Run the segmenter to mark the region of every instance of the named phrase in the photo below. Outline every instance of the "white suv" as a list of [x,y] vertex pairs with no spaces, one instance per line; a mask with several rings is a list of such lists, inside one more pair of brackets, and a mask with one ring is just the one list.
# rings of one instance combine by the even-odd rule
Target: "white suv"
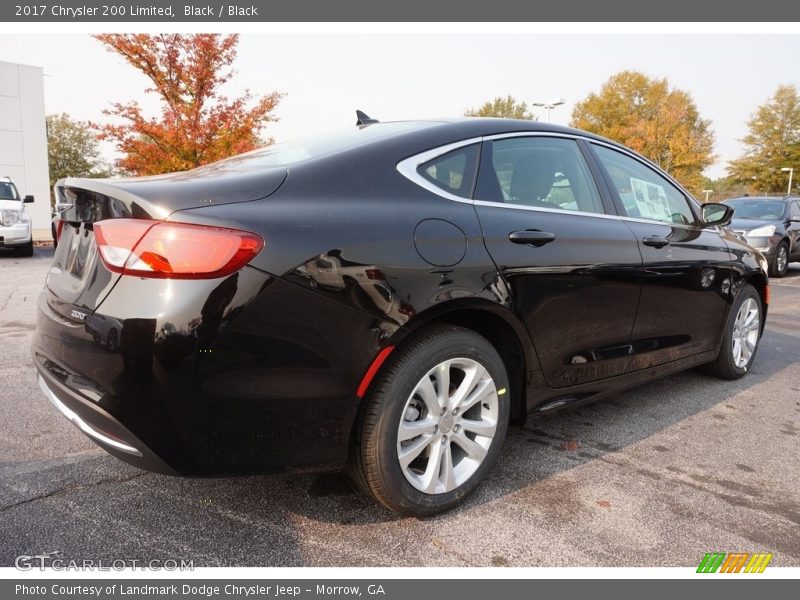
[[0,177],[0,248],[14,248],[20,256],[32,256],[33,252],[31,218],[24,204],[34,202],[34,197],[29,195],[21,198],[12,180],[7,177]]

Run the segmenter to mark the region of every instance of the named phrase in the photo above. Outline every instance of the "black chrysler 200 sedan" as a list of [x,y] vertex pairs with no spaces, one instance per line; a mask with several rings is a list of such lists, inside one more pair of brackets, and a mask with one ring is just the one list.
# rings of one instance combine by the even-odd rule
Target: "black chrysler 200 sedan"
[[579,131],[533,122],[488,119],[379,123],[361,118],[358,125],[336,134],[273,146],[184,173],[123,180],[64,179],[55,186],[63,222],[58,245],[41,298],[33,354],[42,390],[62,413],[109,453],[143,468],[167,474],[208,475],[280,468],[348,468],[362,488],[390,510],[423,516],[453,507],[478,485],[497,458],[509,423],[591,400],[664,375],[701,365],[723,378],[738,378],[750,369],[764,324],[769,297],[764,257],[725,229],[733,210],[721,204],[699,206],[679,185],[645,159],[612,142]]

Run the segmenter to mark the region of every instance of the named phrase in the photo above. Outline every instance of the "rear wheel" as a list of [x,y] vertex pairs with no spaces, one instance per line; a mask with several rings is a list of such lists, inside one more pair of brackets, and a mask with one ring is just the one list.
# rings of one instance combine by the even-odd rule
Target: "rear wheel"
[[443,326],[430,330],[398,349],[376,383],[363,409],[357,429],[351,469],[355,479],[363,490],[389,509],[406,515],[427,516],[453,508],[477,487],[497,458],[506,433],[509,415],[508,376],[499,354],[487,340],[472,331],[452,326]]
[[785,276],[788,269],[789,257],[789,249],[786,241],[782,241],[778,246],[770,266],[770,271],[769,275],[772,277],[781,278]]
[[717,359],[705,367],[708,373],[726,379],[737,379],[746,374],[753,362],[760,340],[763,309],[760,296],[753,286],[745,284],[735,300],[727,319],[722,345]]

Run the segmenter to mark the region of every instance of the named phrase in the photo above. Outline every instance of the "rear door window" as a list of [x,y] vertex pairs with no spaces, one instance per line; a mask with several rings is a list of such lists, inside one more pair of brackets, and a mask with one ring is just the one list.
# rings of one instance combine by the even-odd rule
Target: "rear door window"
[[593,213],[605,213],[602,201],[588,166],[576,142],[571,139],[541,136],[504,138],[490,142],[491,146],[485,149],[486,155],[483,159],[475,199],[480,200],[533,207]]

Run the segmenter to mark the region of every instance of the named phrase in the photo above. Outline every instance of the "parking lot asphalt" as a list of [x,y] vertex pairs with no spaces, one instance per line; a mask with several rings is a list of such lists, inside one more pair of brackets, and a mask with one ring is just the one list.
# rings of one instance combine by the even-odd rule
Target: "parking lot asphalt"
[[59,415],[38,390],[28,347],[35,324],[35,306],[53,251],[38,247],[32,259],[0,254],[0,566],[13,566],[16,556],[55,553],[63,559],[193,560],[195,566],[696,566],[706,551],[773,552],[773,566],[800,566],[800,265],[792,265],[788,278],[772,282],[772,301],[765,334],[751,374],[736,382],[722,381],[691,371],[656,381],[601,402],[511,428],[500,462],[470,501],[452,512],[426,520],[397,517],[356,496],[345,477],[338,474],[289,474],[216,479],[181,479],[145,473],[108,456]]

